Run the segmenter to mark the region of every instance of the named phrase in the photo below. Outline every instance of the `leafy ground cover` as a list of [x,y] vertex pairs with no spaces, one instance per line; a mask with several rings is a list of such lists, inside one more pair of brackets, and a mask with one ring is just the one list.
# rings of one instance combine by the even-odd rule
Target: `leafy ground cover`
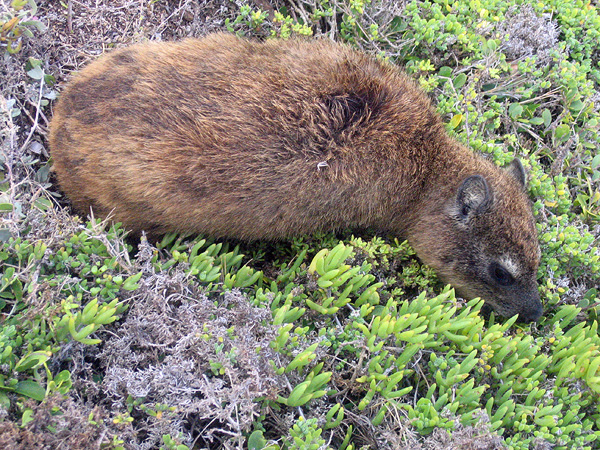
[[[600,340],[598,329],[600,262],[600,162],[599,145],[600,17],[592,3],[583,1],[411,0],[315,0],[236,2],[178,0],[64,1],[16,0],[0,4],[0,133],[2,137],[0,203],[0,447],[8,449],[54,448],[153,449],[231,448],[270,449],[380,448],[597,449],[600,430]],[[344,232],[275,243],[220,242],[204,237],[166,235],[162,242],[130,241],[118,226],[75,216],[53,182],[45,136],[53,104],[69,74],[108,49],[143,40],[199,36],[217,29],[259,38],[315,36],[335,39],[405,66],[435,101],[453,135],[501,165],[519,155],[527,169],[543,255],[538,279],[546,314],[539,323],[526,326],[480,313],[482,302],[461,300],[416,259],[409,246],[392,238]]]

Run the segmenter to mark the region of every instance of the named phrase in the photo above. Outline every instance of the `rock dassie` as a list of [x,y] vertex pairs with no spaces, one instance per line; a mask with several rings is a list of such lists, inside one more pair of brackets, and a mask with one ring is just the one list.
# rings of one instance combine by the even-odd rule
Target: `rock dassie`
[[137,45],[107,54],[78,73],[61,94],[50,128],[50,147],[59,184],[80,212],[112,217],[134,231],[145,230],[153,234],[176,231],[242,239],[277,239],[324,230],[370,227],[408,240],[419,256],[464,297],[482,297],[502,316],[520,315],[522,321],[536,320],[543,314],[536,281],[540,252],[530,204],[524,188],[525,174],[518,159],[502,170],[449,137],[427,98],[398,67],[327,40],[249,41],[225,34],[214,34],[201,39]]

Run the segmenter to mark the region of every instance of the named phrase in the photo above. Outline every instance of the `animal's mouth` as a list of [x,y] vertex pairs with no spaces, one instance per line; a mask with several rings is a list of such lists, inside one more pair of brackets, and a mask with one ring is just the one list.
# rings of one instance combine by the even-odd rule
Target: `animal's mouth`
[[536,322],[542,317],[543,313],[543,305],[536,290],[530,297],[525,299],[527,306],[519,315],[519,321],[526,322],[524,323]]
[[457,295],[465,299],[470,300],[474,298],[480,298],[484,300],[484,304],[481,311],[484,317],[488,317],[492,311],[496,314],[508,318],[518,313],[518,311],[511,312],[510,310],[506,308],[500,303],[494,301],[494,295],[490,292],[474,292],[472,288],[472,284],[455,284],[453,285],[457,294]]
[[482,308],[482,314],[487,317],[492,312],[505,318],[509,318],[517,314],[518,314],[518,323],[529,323],[536,322],[543,316],[543,307],[542,303],[537,296],[524,299],[519,303],[525,303],[526,306],[517,309],[498,303],[493,300],[488,300],[485,296],[481,295],[485,302]]
[[521,313],[520,312],[518,321],[520,322],[527,323],[531,323],[536,322],[542,317],[543,313],[543,308],[540,303],[540,308],[538,309],[533,310],[526,313]]

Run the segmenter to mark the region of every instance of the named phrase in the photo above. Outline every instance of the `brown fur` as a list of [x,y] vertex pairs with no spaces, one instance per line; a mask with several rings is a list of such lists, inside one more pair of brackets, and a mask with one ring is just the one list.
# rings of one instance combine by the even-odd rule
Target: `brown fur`
[[[437,270],[442,279],[454,285],[465,297],[482,296],[502,315],[520,314],[523,320],[536,320],[542,313],[536,282],[539,252],[530,204],[523,188],[523,169],[517,161],[506,171],[474,154],[449,137],[429,101],[399,68],[330,41],[247,41],[222,33],[196,40],[138,45],[107,54],[77,74],[61,95],[51,124],[50,145],[59,182],[78,210],[111,217],[133,230],[159,233],[178,231],[244,239],[275,239],[346,227],[371,227],[408,238],[422,260]],[[491,264],[508,265],[515,277],[511,286],[500,286],[491,278]]]

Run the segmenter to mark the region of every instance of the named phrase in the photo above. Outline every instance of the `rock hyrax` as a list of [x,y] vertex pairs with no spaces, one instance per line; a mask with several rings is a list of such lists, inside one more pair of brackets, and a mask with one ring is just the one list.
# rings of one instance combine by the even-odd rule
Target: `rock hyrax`
[[159,233],[177,231],[243,239],[275,239],[346,227],[371,227],[408,240],[422,260],[467,298],[481,296],[502,316],[520,315],[522,321],[536,320],[543,314],[536,281],[540,253],[530,203],[526,194],[524,169],[517,159],[504,170],[478,156],[447,135],[441,121],[426,97],[398,67],[328,40],[249,41],[225,34],[214,34],[201,39],[188,39],[177,43],[145,43],[109,53],[80,71],[66,87],[55,109],[50,132],[50,147],[59,184],[80,212],[112,217],[132,230]]

